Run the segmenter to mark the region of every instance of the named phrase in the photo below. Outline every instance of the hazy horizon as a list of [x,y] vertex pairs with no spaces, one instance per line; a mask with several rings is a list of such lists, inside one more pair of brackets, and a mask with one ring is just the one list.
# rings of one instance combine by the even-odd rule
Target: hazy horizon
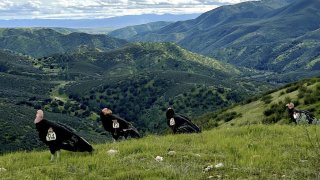
[[122,16],[131,15],[154,14],[160,15],[167,14],[181,15],[182,14],[200,14],[218,7],[224,5],[234,4],[247,1],[249,0],[202,0],[204,1],[196,0],[177,0],[173,1],[169,0],[135,0],[131,1],[127,0],[58,0],[54,1],[38,0],[4,0],[0,2],[0,20],[35,19],[98,19]]

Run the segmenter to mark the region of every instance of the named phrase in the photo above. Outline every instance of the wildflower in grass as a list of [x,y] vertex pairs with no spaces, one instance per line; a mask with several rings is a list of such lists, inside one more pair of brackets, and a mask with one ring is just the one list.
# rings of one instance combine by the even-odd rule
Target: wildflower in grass
[[204,172],[209,172],[212,168],[213,170],[213,165],[210,165],[206,167],[203,171]]
[[215,165],[215,168],[219,168],[224,167],[224,164],[223,163],[219,163]]
[[110,150],[106,152],[110,155],[115,155],[119,152],[116,150],[110,149]]
[[167,154],[171,156],[173,156],[177,153],[174,151],[169,151]]
[[154,159],[158,162],[159,162],[163,161],[163,157],[159,156],[158,156]]

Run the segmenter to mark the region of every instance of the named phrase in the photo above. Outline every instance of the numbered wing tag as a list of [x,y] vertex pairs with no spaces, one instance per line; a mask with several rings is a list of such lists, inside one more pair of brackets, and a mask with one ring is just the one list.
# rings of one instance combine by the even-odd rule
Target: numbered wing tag
[[293,116],[296,121],[300,116],[300,114],[295,112],[294,112]]
[[169,122],[170,126],[174,126],[175,125],[175,121],[174,118],[171,118],[170,120],[170,124]]
[[115,129],[119,128],[120,125],[119,124],[117,120],[112,120],[113,122],[113,128]]
[[47,136],[46,137],[46,141],[52,141],[56,140],[56,135],[52,128],[50,127],[48,130]]

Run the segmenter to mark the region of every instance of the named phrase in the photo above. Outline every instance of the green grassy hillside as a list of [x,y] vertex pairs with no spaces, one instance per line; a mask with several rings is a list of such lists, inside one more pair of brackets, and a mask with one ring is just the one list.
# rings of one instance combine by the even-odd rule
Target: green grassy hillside
[[216,110],[239,101],[255,92],[258,93],[268,88],[266,84],[244,80],[237,79],[241,71],[229,64],[222,63],[217,60],[196,54],[188,51],[172,43],[133,43],[118,49],[107,52],[98,52],[78,53],[71,55],[58,55],[46,58],[38,59],[38,62],[43,69],[47,71],[56,71],[70,78],[68,83],[58,89],[54,96],[60,98],[60,100],[45,104],[43,107],[49,111],[66,113],[75,116],[96,120],[100,110],[105,107],[111,108],[114,112],[127,119],[135,123],[139,130],[158,133],[164,130],[163,120],[166,109],[171,106],[181,113],[183,113],[191,117],[195,117],[207,112]]
[[313,78],[311,79],[307,79],[292,83],[280,88],[267,93],[262,96],[257,96],[248,100],[233,106],[217,112],[207,114],[197,119],[199,123],[208,128],[218,126],[240,126],[252,124],[274,124],[272,123],[286,124],[290,123],[287,111],[287,107],[285,105],[290,102],[294,102],[297,109],[307,110],[311,112],[320,120],[320,78]]
[[[35,118],[35,114],[37,110],[32,108],[21,105],[17,105],[10,103],[2,102],[0,99],[0,114],[1,112],[0,121],[1,127],[0,132],[1,136],[0,137],[1,146],[0,147],[0,154],[7,152],[22,150],[30,151],[34,149],[43,149],[44,145],[38,138],[38,134],[36,130],[33,122]],[[92,122],[79,118],[69,116],[62,114],[47,112],[45,112],[45,118],[56,122],[60,122],[69,126],[78,131],[79,136],[80,135],[89,141],[93,142],[98,143],[106,142],[111,137],[106,134],[103,128],[98,128],[99,126],[96,122]]]
[[[5,180],[14,179],[316,179],[320,178],[319,138],[320,132],[318,126],[254,125],[237,128],[222,128],[204,132],[200,134],[155,136],[148,136],[138,140],[130,140],[121,142],[98,145],[94,145],[95,150],[93,154],[68,152],[62,151],[60,161],[49,162],[50,156],[49,151],[19,152],[7,154],[0,156],[0,177]],[[118,150],[117,154],[113,155],[107,154],[110,149]],[[163,161],[157,162],[155,159],[157,155],[163,157]],[[170,155],[169,151],[175,151]]]
[[[164,122],[166,109],[171,106],[179,112],[192,117],[198,116],[204,113],[213,111],[239,101],[255,92],[261,92],[269,87],[262,83],[252,82],[248,80],[237,80],[240,71],[232,66],[214,59],[192,53],[172,43],[134,43],[119,49],[108,52],[83,52],[72,54],[61,54],[37,59],[17,54],[10,51],[0,51],[0,125],[6,128],[1,128],[0,147],[0,153],[18,150],[29,150],[39,145],[36,141],[32,141],[35,132],[32,128],[35,110],[41,108],[52,113],[51,120],[63,122],[82,132],[85,137],[96,137],[97,142],[102,142],[110,137],[105,137],[105,132],[101,126],[98,115],[100,110],[105,107],[109,107],[117,114],[134,123],[141,133],[163,133],[166,129]],[[19,113],[19,109],[23,109],[23,113]],[[79,126],[80,121],[83,126]],[[12,121],[16,123],[8,123]]]
[[320,2],[316,0],[283,0],[275,1],[267,0],[246,2],[233,5],[224,6],[211,10],[192,20],[176,22],[156,31],[139,34],[134,37],[136,41],[175,42],[181,46],[191,51],[203,54],[238,66],[283,73],[284,72],[288,73],[294,71],[298,71],[302,73],[306,71],[319,71],[319,32],[320,14],[318,10],[320,7]]
[[[60,87],[60,82],[56,81],[59,78],[53,73],[44,71],[38,68],[34,65],[35,59],[25,56],[18,55],[8,51],[4,51],[0,50],[0,132],[0,154],[6,152],[21,150],[31,150],[35,148],[43,148],[37,139],[37,134],[33,122],[35,115],[36,109],[39,109],[44,104],[51,102],[53,97],[55,87],[59,85]],[[87,121],[83,119],[72,117],[59,113],[46,113],[48,119],[61,122],[70,126],[78,130],[81,135],[96,142],[103,142],[110,137],[105,136],[104,130],[100,129],[96,122]]]
[[187,51],[173,43],[132,43],[118,49],[106,52],[92,52],[68,54],[60,54],[49,57],[40,58],[38,59],[39,63],[44,68],[56,69],[64,71],[68,68],[68,71],[64,73],[87,75],[92,76],[97,75],[103,75],[105,74],[114,76],[116,75],[121,76],[129,74],[136,74],[140,72],[165,71],[171,70],[176,71],[182,71],[204,75],[211,77],[220,77],[220,78],[239,75],[240,71],[232,65],[218,61],[218,60]]
[[0,28],[0,49],[8,49],[20,53],[28,55],[35,57],[39,57],[46,56],[58,53],[69,53],[83,51],[103,51],[117,48],[122,46],[127,43],[126,41],[110,37],[110,36],[99,34],[101,35],[94,35],[83,33],[78,32],[74,32],[69,34],[63,34],[51,29],[43,28],[39,29],[25,28]]

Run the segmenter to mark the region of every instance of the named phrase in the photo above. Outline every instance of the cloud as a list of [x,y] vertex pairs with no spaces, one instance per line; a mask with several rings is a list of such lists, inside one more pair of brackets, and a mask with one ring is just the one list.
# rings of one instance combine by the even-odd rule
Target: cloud
[[67,18],[71,19],[90,18],[104,18],[116,16],[128,15],[149,14],[149,13],[162,14],[166,13],[175,14],[203,13],[222,5],[244,2],[249,0],[57,0],[53,1],[41,0],[2,0],[0,3],[0,19],[15,19],[44,18]]

